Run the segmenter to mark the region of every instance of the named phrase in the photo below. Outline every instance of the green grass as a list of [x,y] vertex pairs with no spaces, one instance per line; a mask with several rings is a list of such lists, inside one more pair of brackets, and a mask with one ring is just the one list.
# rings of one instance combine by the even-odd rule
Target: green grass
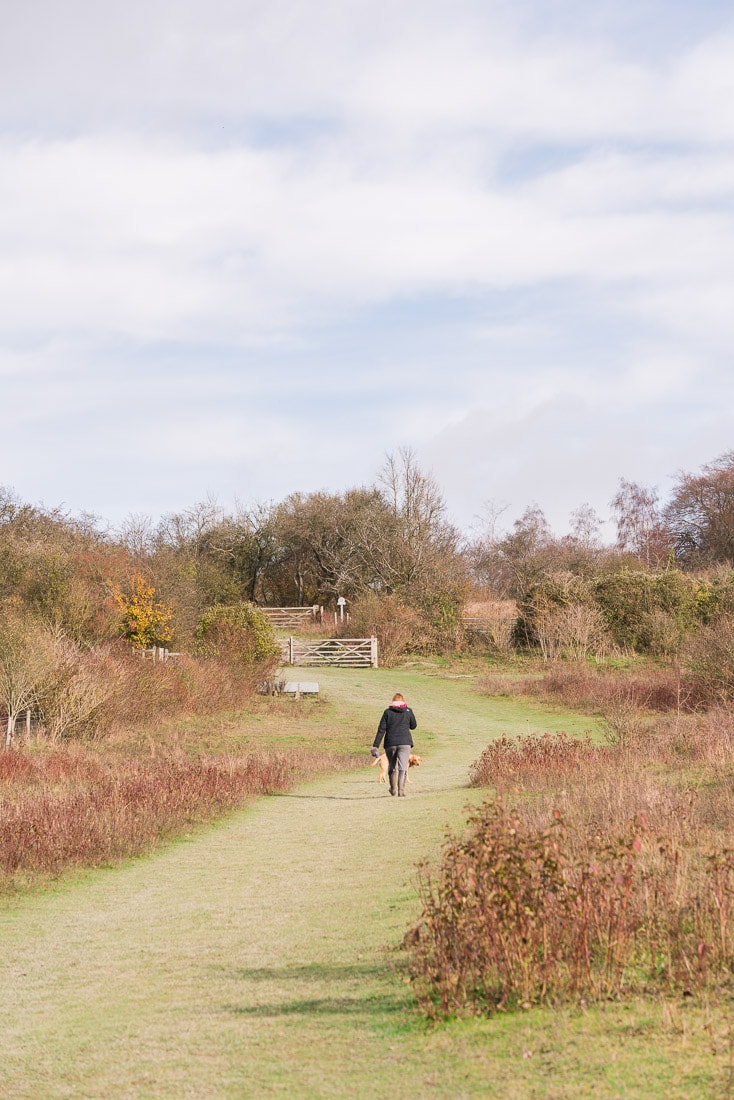
[[[656,1002],[516,1014],[428,1026],[416,1012],[398,944],[417,907],[414,866],[420,859],[436,856],[446,825],[461,822],[466,804],[482,796],[466,788],[467,767],[493,735],[562,728],[571,734],[594,726],[581,716],[562,716],[512,700],[493,700],[472,693],[470,680],[448,679],[421,670],[318,670],[323,702],[292,721],[329,747],[365,750],[365,769],[331,776],[287,795],[266,799],[206,831],[118,869],[83,875],[30,897],[8,900],[0,913],[0,995],[5,1006],[0,1092],[4,1098],[191,1097],[586,1097],[726,1097],[731,1064],[729,1020],[721,1007]],[[416,745],[425,758],[402,801],[390,799],[366,763],[379,714],[395,690],[403,691],[419,717]],[[272,716],[265,713],[258,727],[267,738]],[[236,738],[235,724],[210,735]],[[256,737],[253,725],[240,736]]]

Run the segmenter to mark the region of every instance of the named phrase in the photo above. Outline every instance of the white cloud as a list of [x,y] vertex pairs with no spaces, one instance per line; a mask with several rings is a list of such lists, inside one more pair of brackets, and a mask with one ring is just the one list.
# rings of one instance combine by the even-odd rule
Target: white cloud
[[568,531],[570,514],[582,503],[590,503],[604,521],[610,518],[609,503],[622,477],[658,487],[664,499],[680,469],[694,469],[731,447],[730,421],[725,414],[704,417],[690,415],[683,434],[670,408],[642,405],[639,413],[630,413],[628,408],[605,410],[579,393],[565,392],[516,417],[497,417],[490,408],[478,408],[458,424],[446,429],[419,450],[419,457],[437,473],[459,523],[467,530],[476,524],[487,501],[508,505],[499,525],[507,529],[531,503],[541,505],[555,530]]
[[[493,469],[525,499],[590,500],[594,481],[617,480],[621,458],[653,470],[656,450],[645,431],[681,442],[688,428],[685,409],[693,400],[713,417],[732,392],[729,370],[734,243],[734,37],[708,13],[704,31],[686,39],[666,22],[667,46],[656,51],[652,30],[644,50],[627,39],[619,5],[597,6],[615,32],[605,37],[582,5],[556,5],[552,21],[543,5],[354,2],[334,5],[137,0],[113,9],[77,0],[63,7],[32,0],[8,13],[0,48],[0,371],[5,397],[19,411],[0,446],[0,458],[25,486],[48,484],[48,461],[18,462],[20,432],[41,424],[48,447],[59,454],[75,412],[95,421],[86,434],[74,431],[59,471],[89,486],[88,454],[103,455],[109,485],[123,495],[129,456],[117,424],[122,406],[141,411],[127,433],[142,449],[157,435],[160,493],[171,493],[185,456],[222,482],[267,476],[251,468],[268,443],[274,450],[272,483],[292,488],[362,477],[374,454],[408,440],[436,456],[465,512]],[[560,443],[549,428],[557,409],[563,410]],[[581,485],[572,487],[572,462],[585,466]],[[646,422],[619,447],[627,423]],[[594,428],[575,431],[569,409]]]
[[328,314],[365,302],[433,291],[455,293],[478,287],[511,287],[551,279],[584,277],[604,284],[613,280],[720,281],[731,269],[733,210],[706,203],[734,176],[734,160],[711,157],[701,162],[685,209],[661,200],[665,177],[676,175],[675,159],[651,169],[646,157],[640,165],[633,154],[585,163],[514,188],[431,167],[430,154],[409,168],[384,163],[379,178],[364,178],[331,148],[303,155],[253,149],[208,153],[129,140],[91,139],[16,147],[6,142],[1,154],[7,169],[0,197],[0,292],[8,305],[4,323],[12,328],[115,330],[139,337],[193,336],[221,325],[224,338],[247,341],[264,329],[277,330],[315,310]]

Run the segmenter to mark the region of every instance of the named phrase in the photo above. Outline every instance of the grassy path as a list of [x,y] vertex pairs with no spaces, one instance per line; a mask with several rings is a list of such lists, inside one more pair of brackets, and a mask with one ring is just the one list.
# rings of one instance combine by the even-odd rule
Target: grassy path
[[120,869],[91,874],[46,894],[8,904],[0,915],[0,996],[4,1005],[0,1091],[3,1098],[118,1097],[560,1097],[605,1096],[708,1096],[712,1069],[696,1049],[681,1068],[670,1051],[649,1042],[657,1017],[633,1024],[620,1008],[606,1014],[545,1013],[428,1028],[417,1018],[393,951],[415,910],[414,867],[419,858],[434,856],[447,822],[457,823],[470,794],[465,785],[468,765],[493,735],[525,729],[580,729],[589,724],[475,696],[459,681],[435,680],[420,674],[358,673],[330,671],[319,675],[323,691],[344,702],[344,719],[369,745],[380,710],[396,686],[405,692],[419,717],[418,747],[426,759],[403,800],[390,799],[371,769],[329,777],[289,795],[261,801],[209,831]]

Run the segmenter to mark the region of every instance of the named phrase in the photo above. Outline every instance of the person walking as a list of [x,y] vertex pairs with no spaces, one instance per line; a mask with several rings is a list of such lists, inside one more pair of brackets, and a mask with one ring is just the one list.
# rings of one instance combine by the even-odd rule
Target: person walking
[[371,751],[372,757],[378,757],[380,753],[380,743],[384,737],[384,750],[388,759],[388,778],[390,795],[404,797],[410,756],[414,744],[411,731],[417,728],[417,722],[413,711],[408,707],[403,695],[396,692],[390,705],[383,713]]

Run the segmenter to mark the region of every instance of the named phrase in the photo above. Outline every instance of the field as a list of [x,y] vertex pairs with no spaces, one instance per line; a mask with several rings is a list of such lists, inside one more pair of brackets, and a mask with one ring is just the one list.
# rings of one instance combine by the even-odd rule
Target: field
[[[2,1097],[350,1097],[721,1097],[733,1095],[734,1035],[727,1006],[693,998],[666,998],[501,1014],[491,1019],[456,1019],[429,1025],[417,1011],[399,944],[418,908],[416,864],[437,858],[446,826],[456,827],[485,792],[468,789],[468,770],[490,739],[564,729],[571,737],[596,728],[593,720],[536,703],[478,694],[473,674],[449,676],[427,668],[398,672],[319,670],[322,702],[302,701],[293,713],[264,708],[198,733],[216,750],[245,746],[364,754],[364,767],[333,772],[280,795],[265,797],[207,827],[195,823],[186,835],[147,856],[107,868],[81,871],[35,891],[6,896],[0,917],[3,951],[0,986],[6,1011],[0,1081]],[[394,690],[403,690],[418,715],[417,746],[424,758],[401,803],[386,796],[366,755],[379,713]],[[184,749],[197,730],[179,730]]]

